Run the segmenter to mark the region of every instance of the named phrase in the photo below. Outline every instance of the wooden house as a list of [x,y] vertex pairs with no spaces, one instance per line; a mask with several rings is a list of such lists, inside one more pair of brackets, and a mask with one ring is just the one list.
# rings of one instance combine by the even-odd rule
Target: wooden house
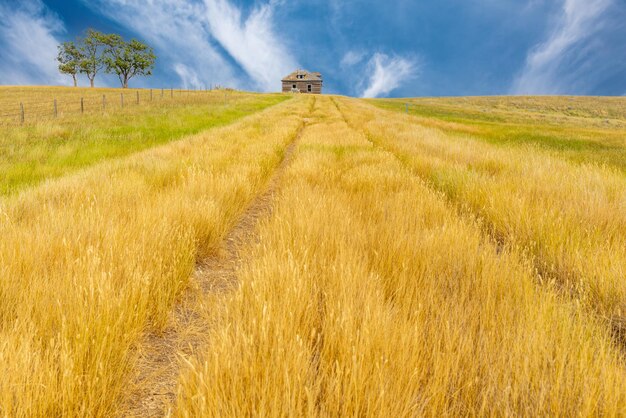
[[321,73],[317,72],[311,72],[304,70],[297,70],[282,79],[282,93],[295,92],[310,94],[322,94],[322,86],[323,82]]

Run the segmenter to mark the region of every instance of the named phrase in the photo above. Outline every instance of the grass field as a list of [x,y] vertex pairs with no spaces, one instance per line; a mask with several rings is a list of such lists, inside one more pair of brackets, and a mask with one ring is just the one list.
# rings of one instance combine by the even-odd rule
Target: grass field
[[587,162],[610,165],[626,173],[626,111],[624,99],[615,97],[590,98],[586,97],[519,97],[515,98],[497,97],[475,98],[373,100],[369,102],[384,109],[406,112],[407,106],[410,114],[417,117],[423,126],[441,129],[448,133],[468,135],[492,144],[505,146],[533,144],[538,147],[556,152],[560,158],[564,157],[576,162]]
[[[0,416],[323,416],[626,415],[626,182],[622,162],[625,99],[520,98],[415,100],[410,115],[404,114],[404,101],[369,101],[339,97],[243,95],[230,105],[240,116],[175,135],[90,162],[78,171],[70,169],[41,184],[26,182],[13,195],[0,198],[0,373]],[[160,108],[163,120],[153,127],[158,132],[176,112],[194,112],[194,106]],[[146,115],[125,121],[129,133],[142,129]],[[36,125],[10,128],[15,135],[41,128]],[[552,138],[544,140],[513,135],[523,131]],[[115,129],[116,118],[97,129]]]
[[[154,101],[150,102],[145,90],[140,91],[143,105],[138,106],[133,103],[137,91],[126,91],[130,101],[124,109],[120,108],[119,89],[85,89],[47,88],[41,89],[0,87],[0,108],[12,112],[20,99],[26,98],[32,103],[52,103],[54,97],[59,101],[59,119],[45,118],[24,125],[14,124],[2,127],[3,134],[0,140],[0,194],[11,194],[49,178],[58,177],[106,159],[122,156],[208,129],[212,127],[221,126],[285,100],[283,95],[265,95],[218,91],[204,92],[177,93],[173,100],[167,95],[162,100],[155,91]],[[99,108],[101,95],[115,98],[103,114]],[[90,106],[85,114],[78,113],[82,96]],[[69,113],[70,103],[75,108]]]

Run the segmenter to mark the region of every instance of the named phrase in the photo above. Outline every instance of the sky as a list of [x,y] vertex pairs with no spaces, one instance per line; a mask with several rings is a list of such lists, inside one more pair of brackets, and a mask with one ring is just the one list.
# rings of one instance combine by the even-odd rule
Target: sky
[[[592,95],[626,95],[626,0],[247,0],[0,0],[0,85],[70,85],[71,77],[59,73],[55,59],[58,43],[78,38],[88,27],[141,40],[156,49],[157,61],[153,76],[131,79],[130,87],[210,88],[215,85],[262,92],[280,91],[282,77],[299,68],[323,73],[324,92],[361,97],[393,97],[550,94]],[[96,86],[115,86],[120,82],[112,75],[97,75]],[[89,85],[83,75],[78,83]]]

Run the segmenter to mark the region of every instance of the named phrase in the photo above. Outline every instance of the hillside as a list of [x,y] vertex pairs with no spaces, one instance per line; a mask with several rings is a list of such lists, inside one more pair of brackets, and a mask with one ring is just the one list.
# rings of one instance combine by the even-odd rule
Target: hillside
[[[0,184],[0,195],[13,193],[47,179],[61,176],[104,160],[126,155],[214,127],[228,124],[242,117],[257,112],[288,98],[280,95],[262,95],[228,91],[134,90],[49,87],[0,87],[0,126],[3,134],[0,140],[0,170],[3,174]],[[24,110],[24,121],[22,124],[20,103]]]
[[619,97],[546,97],[478,97],[466,98],[373,100],[371,103],[382,108],[409,113],[419,118],[424,125],[436,127],[452,134],[465,134],[492,144],[506,146],[531,144],[543,149],[555,151],[558,157],[564,157],[573,161],[612,165],[626,172],[626,99]]
[[[0,404],[0,416],[309,416],[626,415],[626,173],[626,99],[545,97],[366,100],[335,96],[233,94],[228,103],[221,92],[208,92],[213,101],[138,106],[128,113],[73,115],[3,127],[3,152],[0,206]],[[74,164],[58,158],[64,153],[89,156]],[[29,161],[33,171],[20,169],[21,161]]]

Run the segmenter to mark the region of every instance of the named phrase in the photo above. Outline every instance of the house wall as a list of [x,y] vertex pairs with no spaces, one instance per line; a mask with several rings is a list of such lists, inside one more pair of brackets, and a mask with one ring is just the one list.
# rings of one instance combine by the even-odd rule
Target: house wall
[[312,88],[311,94],[322,94],[322,81],[290,81],[288,82],[282,82],[282,92],[286,93],[291,91],[293,85],[295,84],[297,89],[299,89],[301,93],[305,94],[309,93],[307,90],[307,86],[310,84]]

